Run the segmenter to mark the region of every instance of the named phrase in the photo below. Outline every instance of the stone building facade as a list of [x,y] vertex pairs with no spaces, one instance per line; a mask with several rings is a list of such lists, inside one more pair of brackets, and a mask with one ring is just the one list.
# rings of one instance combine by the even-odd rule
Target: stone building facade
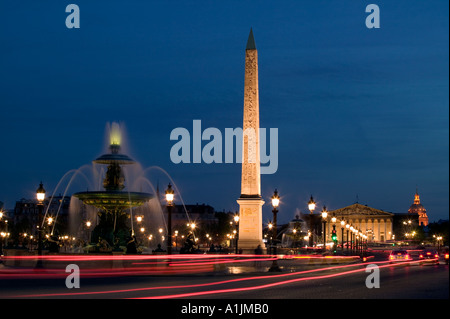
[[327,219],[326,229],[327,229],[326,233],[331,234],[333,227],[331,219],[334,215],[337,219],[336,228],[339,239],[341,235],[341,226],[340,221],[343,220],[356,228],[368,236],[369,242],[385,242],[393,239],[393,224],[394,214],[370,207],[357,203],[355,204],[329,212]]

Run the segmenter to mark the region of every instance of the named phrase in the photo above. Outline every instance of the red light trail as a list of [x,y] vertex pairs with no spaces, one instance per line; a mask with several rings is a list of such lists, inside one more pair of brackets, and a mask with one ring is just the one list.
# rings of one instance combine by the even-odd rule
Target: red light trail
[[[14,298],[26,298],[49,297],[68,296],[97,295],[121,293],[130,293],[142,291],[151,291],[167,289],[185,289],[223,285],[233,283],[247,281],[252,281],[268,279],[281,279],[287,277],[315,273],[325,271],[341,269],[353,267],[361,267],[363,268],[331,274],[298,278],[288,279],[266,284],[240,288],[234,288],[210,290],[206,291],[175,294],[154,296],[141,297],[145,299],[160,299],[181,298],[208,295],[246,291],[253,290],[264,289],[272,287],[296,282],[329,278],[365,271],[365,266],[374,263],[357,263],[359,264],[342,265],[302,271],[289,273],[269,275],[259,276],[252,276],[221,281],[189,285],[158,286],[156,287],[145,287],[129,289],[99,291],[83,292],[57,293],[22,295],[14,296]],[[418,262],[419,261],[410,262],[401,262],[395,263],[395,266],[409,264]],[[390,261],[376,262],[377,265],[390,263]],[[388,265],[378,266],[381,268],[390,267],[394,265]],[[113,275],[122,274],[119,272],[114,272]]]
[[[199,296],[217,294],[240,292],[255,290],[270,288],[276,286],[284,285],[296,282],[311,280],[315,280],[336,277],[365,271],[367,269],[363,268],[364,269],[359,269],[342,272],[334,274],[306,277],[302,278],[298,278],[272,283],[256,286],[247,287],[241,288],[235,288],[214,290],[197,292],[177,294],[171,295],[166,295],[146,297],[134,298],[132,299],[165,299],[182,298]],[[384,265],[378,267],[381,268],[391,267],[393,265]],[[397,266],[403,264],[409,264],[412,262],[406,262],[404,263],[400,263],[394,264]]]

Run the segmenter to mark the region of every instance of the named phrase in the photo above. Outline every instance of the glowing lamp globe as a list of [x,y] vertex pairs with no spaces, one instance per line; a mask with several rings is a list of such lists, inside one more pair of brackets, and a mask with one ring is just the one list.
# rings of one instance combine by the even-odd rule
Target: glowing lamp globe
[[312,196],[312,194],[308,203],[308,208],[310,211],[311,212],[315,210],[316,203],[315,202]]
[[273,196],[271,198],[272,202],[272,206],[275,208],[277,208],[278,207],[280,202],[280,198],[278,194],[277,190],[275,190]]
[[41,182],[39,187],[36,192],[36,195],[38,202],[42,203],[44,201],[45,197],[45,188],[44,190],[43,186],[42,182]]
[[328,213],[326,208],[324,205],[322,212],[321,212],[323,220],[324,219],[326,219],[328,215]]
[[172,188],[171,184],[169,183],[167,190],[165,192],[166,200],[169,205],[171,205],[173,203],[174,197],[174,190]]

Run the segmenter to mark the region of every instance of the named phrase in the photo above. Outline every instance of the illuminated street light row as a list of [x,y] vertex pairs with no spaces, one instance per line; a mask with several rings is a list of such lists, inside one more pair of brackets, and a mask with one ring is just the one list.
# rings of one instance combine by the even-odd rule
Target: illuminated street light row
[[[349,236],[354,237],[356,241],[361,241],[365,244],[368,240],[368,236],[358,229],[344,220],[343,219],[339,222],[341,226],[341,242],[342,250],[344,250],[344,228],[347,232],[347,251],[349,250],[349,246],[351,245],[353,250],[353,239],[350,239],[350,244],[349,243]],[[322,218],[324,226],[323,225],[324,243],[324,250],[326,247],[326,223],[328,219],[328,212],[326,206],[323,206],[321,213]],[[316,207],[316,202],[311,194],[308,204],[308,208],[310,212],[311,216]],[[333,232],[335,235],[335,227],[339,220],[333,215],[331,219],[331,223],[333,224]],[[312,236],[311,231],[308,231],[308,235],[304,237],[305,240],[309,240],[311,247],[313,244],[313,240]],[[312,229],[312,217],[310,220],[310,229]],[[358,242],[359,246],[360,242]]]
[[[276,244],[271,247],[276,255],[277,225],[277,218],[278,208],[280,204],[280,198],[277,190],[275,190],[271,199],[273,210],[273,222],[268,223],[268,227]],[[168,215],[168,253],[171,254],[172,242],[171,216],[174,199],[174,191],[170,182],[167,189],[165,192],[165,198],[167,203]],[[343,220],[340,221],[342,230],[347,229],[347,233],[352,232],[353,236],[366,240],[369,237],[357,229]],[[45,190],[41,182],[36,194],[39,208],[41,212],[45,195]],[[328,220],[328,212],[326,206],[323,207],[321,214],[324,226],[324,249],[326,246],[326,224]],[[40,216],[38,225],[39,243],[38,254],[42,254],[42,231],[41,226],[42,224]],[[234,215],[234,221],[237,228],[232,232],[235,234],[234,238],[236,238],[236,254],[238,249],[237,240],[238,233],[239,215]],[[308,208],[312,214],[316,207],[312,194],[308,203]],[[53,217],[48,217],[47,220],[48,226],[55,222],[54,221]],[[338,219],[334,215],[331,219],[334,228]],[[186,225],[193,230],[196,228],[196,223],[190,223]],[[143,216],[136,216],[136,221],[140,224],[143,220]],[[311,229],[305,238],[306,239],[312,239]],[[93,224],[89,221],[86,221],[86,227],[90,228]],[[140,230],[143,234],[145,232],[145,228],[141,226]],[[342,249],[344,243],[342,233]],[[162,228],[158,230],[162,235]],[[1,212],[0,219],[4,215]],[[411,220],[407,222],[411,225]],[[292,231],[296,234],[297,230]],[[333,234],[335,231],[333,228]]]

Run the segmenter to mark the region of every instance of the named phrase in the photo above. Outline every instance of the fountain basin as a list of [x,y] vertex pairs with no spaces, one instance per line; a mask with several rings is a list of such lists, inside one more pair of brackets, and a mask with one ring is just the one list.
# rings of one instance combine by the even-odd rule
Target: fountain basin
[[88,191],[84,192],[79,192],[72,195],[81,200],[85,204],[93,206],[100,209],[100,210],[113,213],[114,212],[122,212],[129,208],[141,206],[142,205],[153,197],[153,195],[148,193],[138,192],[114,191]]

